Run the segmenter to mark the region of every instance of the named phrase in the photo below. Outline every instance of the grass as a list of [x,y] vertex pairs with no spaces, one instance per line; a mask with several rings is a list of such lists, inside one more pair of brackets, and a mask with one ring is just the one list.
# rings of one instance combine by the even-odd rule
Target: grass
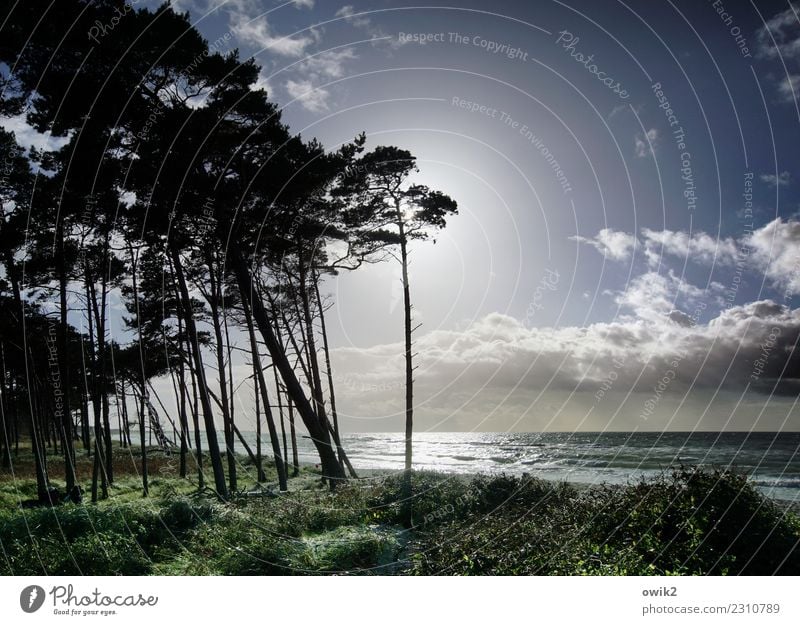
[[[413,529],[401,528],[401,481],[398,475],[351,481],[331,494],[308,467],[290,483],[290,492],[274,496],[271,489],[255,491],[254,469],[241,462],[241,491],[223,504],[206,491],[198,492],[193,480],[176,477],[174,468],[159,471],[151,482],[151,496],[144,499],[136,475],[124,471],[124,457],[109,499],[93,504],[66,504],[50,508],[19,508],[19,500],[35,496],[35,484],[20,461],[15,477],[0,474],[0,575],[78,574],[235,575],[330,574],[497,574],[501,575],[800,574],[800,518],[758,493],[743,476],[727,471],[674,470],[657,478],[620,487],[579,488],[529,477],[493,476],[456,477],[426,472],[414,474]],[[159,465],[172,467],[170,458]]]

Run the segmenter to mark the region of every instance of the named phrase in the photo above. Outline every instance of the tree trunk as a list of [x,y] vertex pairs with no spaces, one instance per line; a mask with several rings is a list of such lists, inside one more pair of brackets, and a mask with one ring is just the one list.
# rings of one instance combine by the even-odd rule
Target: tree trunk
[[86,392],[83,392],[81,398],[80,416],[81,422],[81,437],[84,449],[90,451],[91,447],[88,404],[88,396]]
[[[259,392],[263,405],[272,447],[275,464],[278,477],[280,490],[284,491],[288,490],[287,477],[285,463],[285,455],[281,453],[280,445],[270,404],[262,368],[256,339],[251,310],[247,300],[243,297],[243,305],[251,348],[254,372],[254,384],[257,395],[257,402]],[[259,451],[259,482],[263,479],[263,471],[260,461],[260,420],[257,425],[258,429]]]
[[196,454],[196,462],[198,473],[198,489],[202,490],[205,486],[203,470],[203,462],[201,434],[199,419],[199,404],[196,380],[196,376],[191,363],[191,347],[187,340],[186,344],[189,370],[192,387],[192,416],[194,431]]
[[410,288],[409,283],[407,243],[402,215],[398,205],[397,213],[400,243],[404,305],[405,368],[406,376],[406,411],[405,434],[405,506],[404,521],[409,528],[412,524],[412,489],[411,480],[412,458],[413,410],[413,368],[411,310]]
[[170,252],[180,292],[179,300],[182,305],[184,321],[191,346],[191,351],[193,356],[199,397],[206,429],[207,439],[217,493],[221,498],[226,499],[228,495],[212,408],[208,392],[198,338],[192,310],[191,301],[183,272],[179,251],[170,246]]
[[209,273],[211,291],[209,299],[209,303],[211,308],[212,322],[216,343],[216,351],[221,408],[222,409],[228,471],[229,486],[231,491],[237,491],[237,475],[236,458],[234,452],[234,435],[228,399],[224,345],[219,315],[220,315],[219,304],[222,294],[222,286],[216,278],[214,262],[209,258],[207,262]]
[[34,388],[30,400],[30,421],[32,444],[32,450],[34,457],[34,466],[37,484],[37,496],[40,503],[46,503],[50,502],[49,481],[47,470],[46,454],[41,435],[39,424],[40,419],[37,402],[35,397],[41,389]]
[[143,497],[149,497],[149,482],[147,454],[146,427],[146,419],[145,412],[146,408],[145,403],[145,394],[146,390],[144,385],[142,385],[137,407],[140,435],[141,458],[142,470]]
[[58,243],[57,260],[59,279],[60,311],[60,355],[59,364],[60,382],[63,388],[61,398],[62,403],[60,416],[63,441],[66,489],[68,493],[72,491],[76,483],[75,462],[75,455],[70,407],[70,377],[68,351],[69,329],[67,318],[67,274],[65,252],[64,225],[61,221],[57,228]]
[[102,479],[102,495],[104,499],[107,494],[105,471],[100,471],[100,467],[104,462],[103,440],[101,424],[101,418],[100,385],[95,344],[94,318],[92,310],[96,304],[93,291],[94,286],[87,263],[86,269],[85,286],[87,305],[87,318],[91,368],[92,372],[92,404],[94,420],[93,426],[94,432],[94,443],[93,448],[94,454],[91,489],[91,501],[95,503],[98,499],[98,479]]
[[95,303],[95,310],[99,317],[97,321],[98,348],[100,363],[100,390],[102,398],[103,431],[105,443],[105,476],[108,484],[113,484],[113,455],[112,438],[110,424],[110,412],[107,388],[107,361],[108,357],[106,339],[108,292],[108,277],[109,233],[105,232],[103,259],[103,271],[101,279],[101,301],[99,311]]
[[323,342],[323,346],[329,391],[331,411],[333,423],[333,434],[336,445],[340,463],[346,463],[348,470],[352,478],[358,478],[358,476],[344,451],[341,442],[336,404],[334,385],[328,340],[327,335],[325,318],[325,314],[319,288],[319,275],[312,276],[319,315]]
[[250,305],[254,318],[272,358],[273,363],[277,368],[283,379],[289,395],[295,403],[320,457],[323,477],[329,479],[331,488],[335,488],[336,482],[347,479],[339,464],[328,432],[306,396],[285,353],[274,334],[268,315],[260,299],[256,295],[249,269],[239,249],[232,247],[228,249],[232,267],[237,279],[241,295]]
[[9,401],[10,395],[6,386],[6,380],[7,376],[5,360],[5,343],[0,341],[0,374],[2,378],[0,381],[0,418],[2,418],[2,440],[0,440],[0,465],[4,468],[10,468],[12,464],[11,452],[12,448],[11,442],[12,438],[12,419],[9,408],[10,406]]
[[[288,451],[282,395],[277,369],[273,368],[274,381],[276,390],[276,396],[278,403],[279,417],[282,440],[285,471],[288,476],[289,471]],[[296,466],[296,456],[297,458],[296,446],[293,445],[293,453],[294,467],[292,473],[293,478],[298,476],[299,472]],[[292,416],[292,434],[294,437],[294,422]],[[288,404],[292,403],[288,399]]]
[[262,439],[262,431],[260,411],[260,388],[257,379],[257,370],[261,365],[253,358],[252,367],[253,365],[253,381],[255,409],[256,441],[256,458],[257,480],[260,483],[266,480],[266,477],[263,468]]
[[[188,390],[186,385],[185,372],[185,364],[183,355],[181,353],[179,364],[179,384],[180,398],[179,415],[181,431],[180,444],[179,476],[184,479],[187,475],[187,465],[188,443],[189,430],[187,412],[187,400]],[[178,323],[178,340],[177,344],[180,351],[182,344],[182,322],[179,316]]]

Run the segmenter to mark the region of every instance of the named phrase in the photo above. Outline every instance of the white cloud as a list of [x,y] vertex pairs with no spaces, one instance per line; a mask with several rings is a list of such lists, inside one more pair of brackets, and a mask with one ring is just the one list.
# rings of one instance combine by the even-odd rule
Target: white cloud
[[[626,403],[621,429],[642,426],[637,416],[658,382],[667,374],[670,380],[665,395],[681,398],[688,392],[695,400],[721,388],[742,391],[749,382],[754,390],[770,391],[777,381],[778,392],[789,394],[797,392],[798,361],[791,350],[800,333],[800,310],[791,310],[767,300],[729,309],[707,323],[653,323],[639,318],[577,327],[526,328],[521,321],[495,312],[460,331],[435,330],[417,340],[416,412],[423,426],[456,429],[464,424],[475,428],[485,417],[508,410],[510,418],[524,414],[546,393],[579,393],[592,398],[611,370],[615,373],[614,390],[624,395],[630,391],[635,396]],[[347,383],[338,385],[342,414],[387,420],[380,429],[398,429],[403,407],[403,349],[400,343],[363,348],[341,348],[334,351],[334,368]],[[563,429],[572,416],[544,406],[548,418],[559,415],[554,429]],[[773,342],[769,354],[753,379],[754,362],[760,358],[767,340]],[[495,421],[483,429],[511,428],[514,421]],[[600,408],[615,416],[621,404],[609,402]],[[538,429],[548,423],[528,420],[520,429]],[[698,412],[688,416],[697,423]],[[789,369],[781,374],[788,360]],[[435,419],[447,420],[442,426]]]
[[570,239],[593,247],[604,256],[613,260],[624,261],[628,259],[635,248],[636,244],[636,238],[634,235],[607,228],[604,228],[594,237],[589,238],[578,235],[570,237]]
[[768,186],[774,187],[781,186],[788,186],[791,181],[791,175],[789,171],[784,171],[777,175],[771,174],[764,174],[760,175],[760,180],[768,184]]
[[356,60],[357,56],[353,48],[348,47],[340,49],[326,51],[307,57],[297,65],[297,71],[312,80],[329,79],[334,79],[341,78],[345,72],[345,66],[348,61]]
[[616,303],[634,313],[634,318],[642,319],[655,324],[661,324],[673,321],[682,324],[686,318],[691,316],[678,310],[675,306],[681,306],[691,309],[704,297],[704,292],[676,275],[670,271],[665,275],[654,272],[647,272],[631,280],[623,292],[618,293],[615,299]]
[[729,238],[715,238],[701,231],[690,234],[684,231],[675,231],[667,230],[657,231],[644,228],[642,234],[644,240],[645,254],[649,264],[653,266],[657,265],[662,255],[670,255],[708,264],[715,262],[725,264],[730,264],[734,263],[738,253],[736,242]]
[[322,112],[328,109],[328,101],[330,94],[327,90],[320,88],[314,88],[311,82],[307,80],[300,80],[296,81],[291,79],[286,82],[286,87],[287,91],[292,98],[300,102],[303,107],[311,112],[317,113]]
[[65,137],[53,137],[49,132],[45,133],[40,133],[27,123],[24,114],[12,117],[0,117],[0,125],[6,130],[15,134],[16,140],[19,145],[27,150],[32,147],[38,150],[51,151],[57,150],[61,148],[69,142],[69,136]]
[[338,10],[335,15],[337,17],[342,17],[356,28],[367,29],[371,28],[371,20],[366,16],[356,14],[353,5],[345,5]]
[[796,64],[800,59],[800,20],[795,6],[790,4],[790,7],[775,15],[767,21],[765,25],[756,31],[756,56],[763,59],[780,61],[782,65],[780,70],[783,74],[776,85],[779,98],[784,102],[793,102],[800,87],[800,75],[785,68],[786,64]]
[[791,102],[795,101],[798,90],[800,90],[800,75],[794,74],[790,74],[783,77],[778,86],[778,92],[782,101],[787,102]]
[[388,43],[390,47],[394,48],[401,47],[405,43],[400,43],[399,39],[389,36],[379,27],[374,25],[371,19],[366,15],[358,14],[352,5],[345,5],[338,10],[335,15],[344,18],[344,20],[355,28],[363,31],[373,39],[375,44],[379,42]]
[[[684,231],[642,229],[642,245],[647,262],[652,267],[656,267],[664,256],[671,256],[701,264],[743,268],[747,270],[763,272],[774,286],[785,289],[788,295],[800,294],[800,220],[778,218],[738,240],[729,237],[717,239],[702,231],[690,234]],[[626,260],[636,244],[635,235],[603,228],[594,238],[576,237],[570,238],[590,245],[609,258],[616,260]]]
[[313,9],[315,4],[315,0],[294,0],[294,5],[299,9]]
[[308,47],[315,43],[315,39],[309,36],[282,36],[274,34],[270,25],[264,17],[250,18],[241,13],[231,13],[231,32],[243,42],[254,46],[260,49],[264,49],[282,56],[293,57],[301,57],[305,54]]
[[758,57],[772,59],[782,58],[789,60],[800,58],[800,23],[794,6],[790,7],[770,18],[756,33],[757,46],[756,50]]
[[253,86],[253,89],[256,90],[262,89],[266,91],[269,97],[271,97],[273,89],[268,79],[264,74],[263,70],[262,70]]
[[751,251],[751,257],[770,280],[778,286],[785,289],[789,295],[800,293],[800,222],[792,220],[784,221],[778,218],[763,227],[756,230],[745,240]]
[[658,138],[658,131],[654,128],[650,128],[645,134],[637,133],[634,138],[635,153],[638,158],[645,158],[654,155],[656,145]]

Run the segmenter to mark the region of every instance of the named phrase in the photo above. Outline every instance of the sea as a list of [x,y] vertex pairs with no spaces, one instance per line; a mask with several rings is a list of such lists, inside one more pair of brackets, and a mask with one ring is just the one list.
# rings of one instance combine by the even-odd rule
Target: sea
[[[642,477],[654,476],[677,466],[699,466],[713,468],[731,468],[747,474],[754,485],[765,494],[776,499],[800,502],[800,432],[694,432],[516,433],[415,433],[413,439],[414,468],[457,474],[488,473],[527,474],[548,480],[578,482],[588,484],[627,484]],[[343,446],[356,469],[402,470],[404,463],[403,435],[399,433],[361,433],[343,435]],[[300,463],[316,463],[318,459],[309,438],[301,437],[297,442]],[[265,442],[264,453],[269,453]]]

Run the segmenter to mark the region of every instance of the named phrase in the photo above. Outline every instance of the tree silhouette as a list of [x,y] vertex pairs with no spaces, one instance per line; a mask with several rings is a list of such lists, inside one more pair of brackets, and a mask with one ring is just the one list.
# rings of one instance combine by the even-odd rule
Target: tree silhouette
[[413,326],[409,273],[410,255],[409,245],[411,241],[428,239],[431,232],[444,227],[448,216],[457,213],[457,203],[448,196],[423,185],[410,183],[410,177],[417,171],[415,160],[409,151],[392,147],[379,147],[359,159],[352,191],[357,197],[356,205],[349,211],[349,222],[369,242],[381,241],[399,248],[399,257],[394,255],[401,265],[404,309],[405,407],[405,459],[407,511],[405,521],[411,526],[411,486],[413,419],[413,333],[419,326]]

